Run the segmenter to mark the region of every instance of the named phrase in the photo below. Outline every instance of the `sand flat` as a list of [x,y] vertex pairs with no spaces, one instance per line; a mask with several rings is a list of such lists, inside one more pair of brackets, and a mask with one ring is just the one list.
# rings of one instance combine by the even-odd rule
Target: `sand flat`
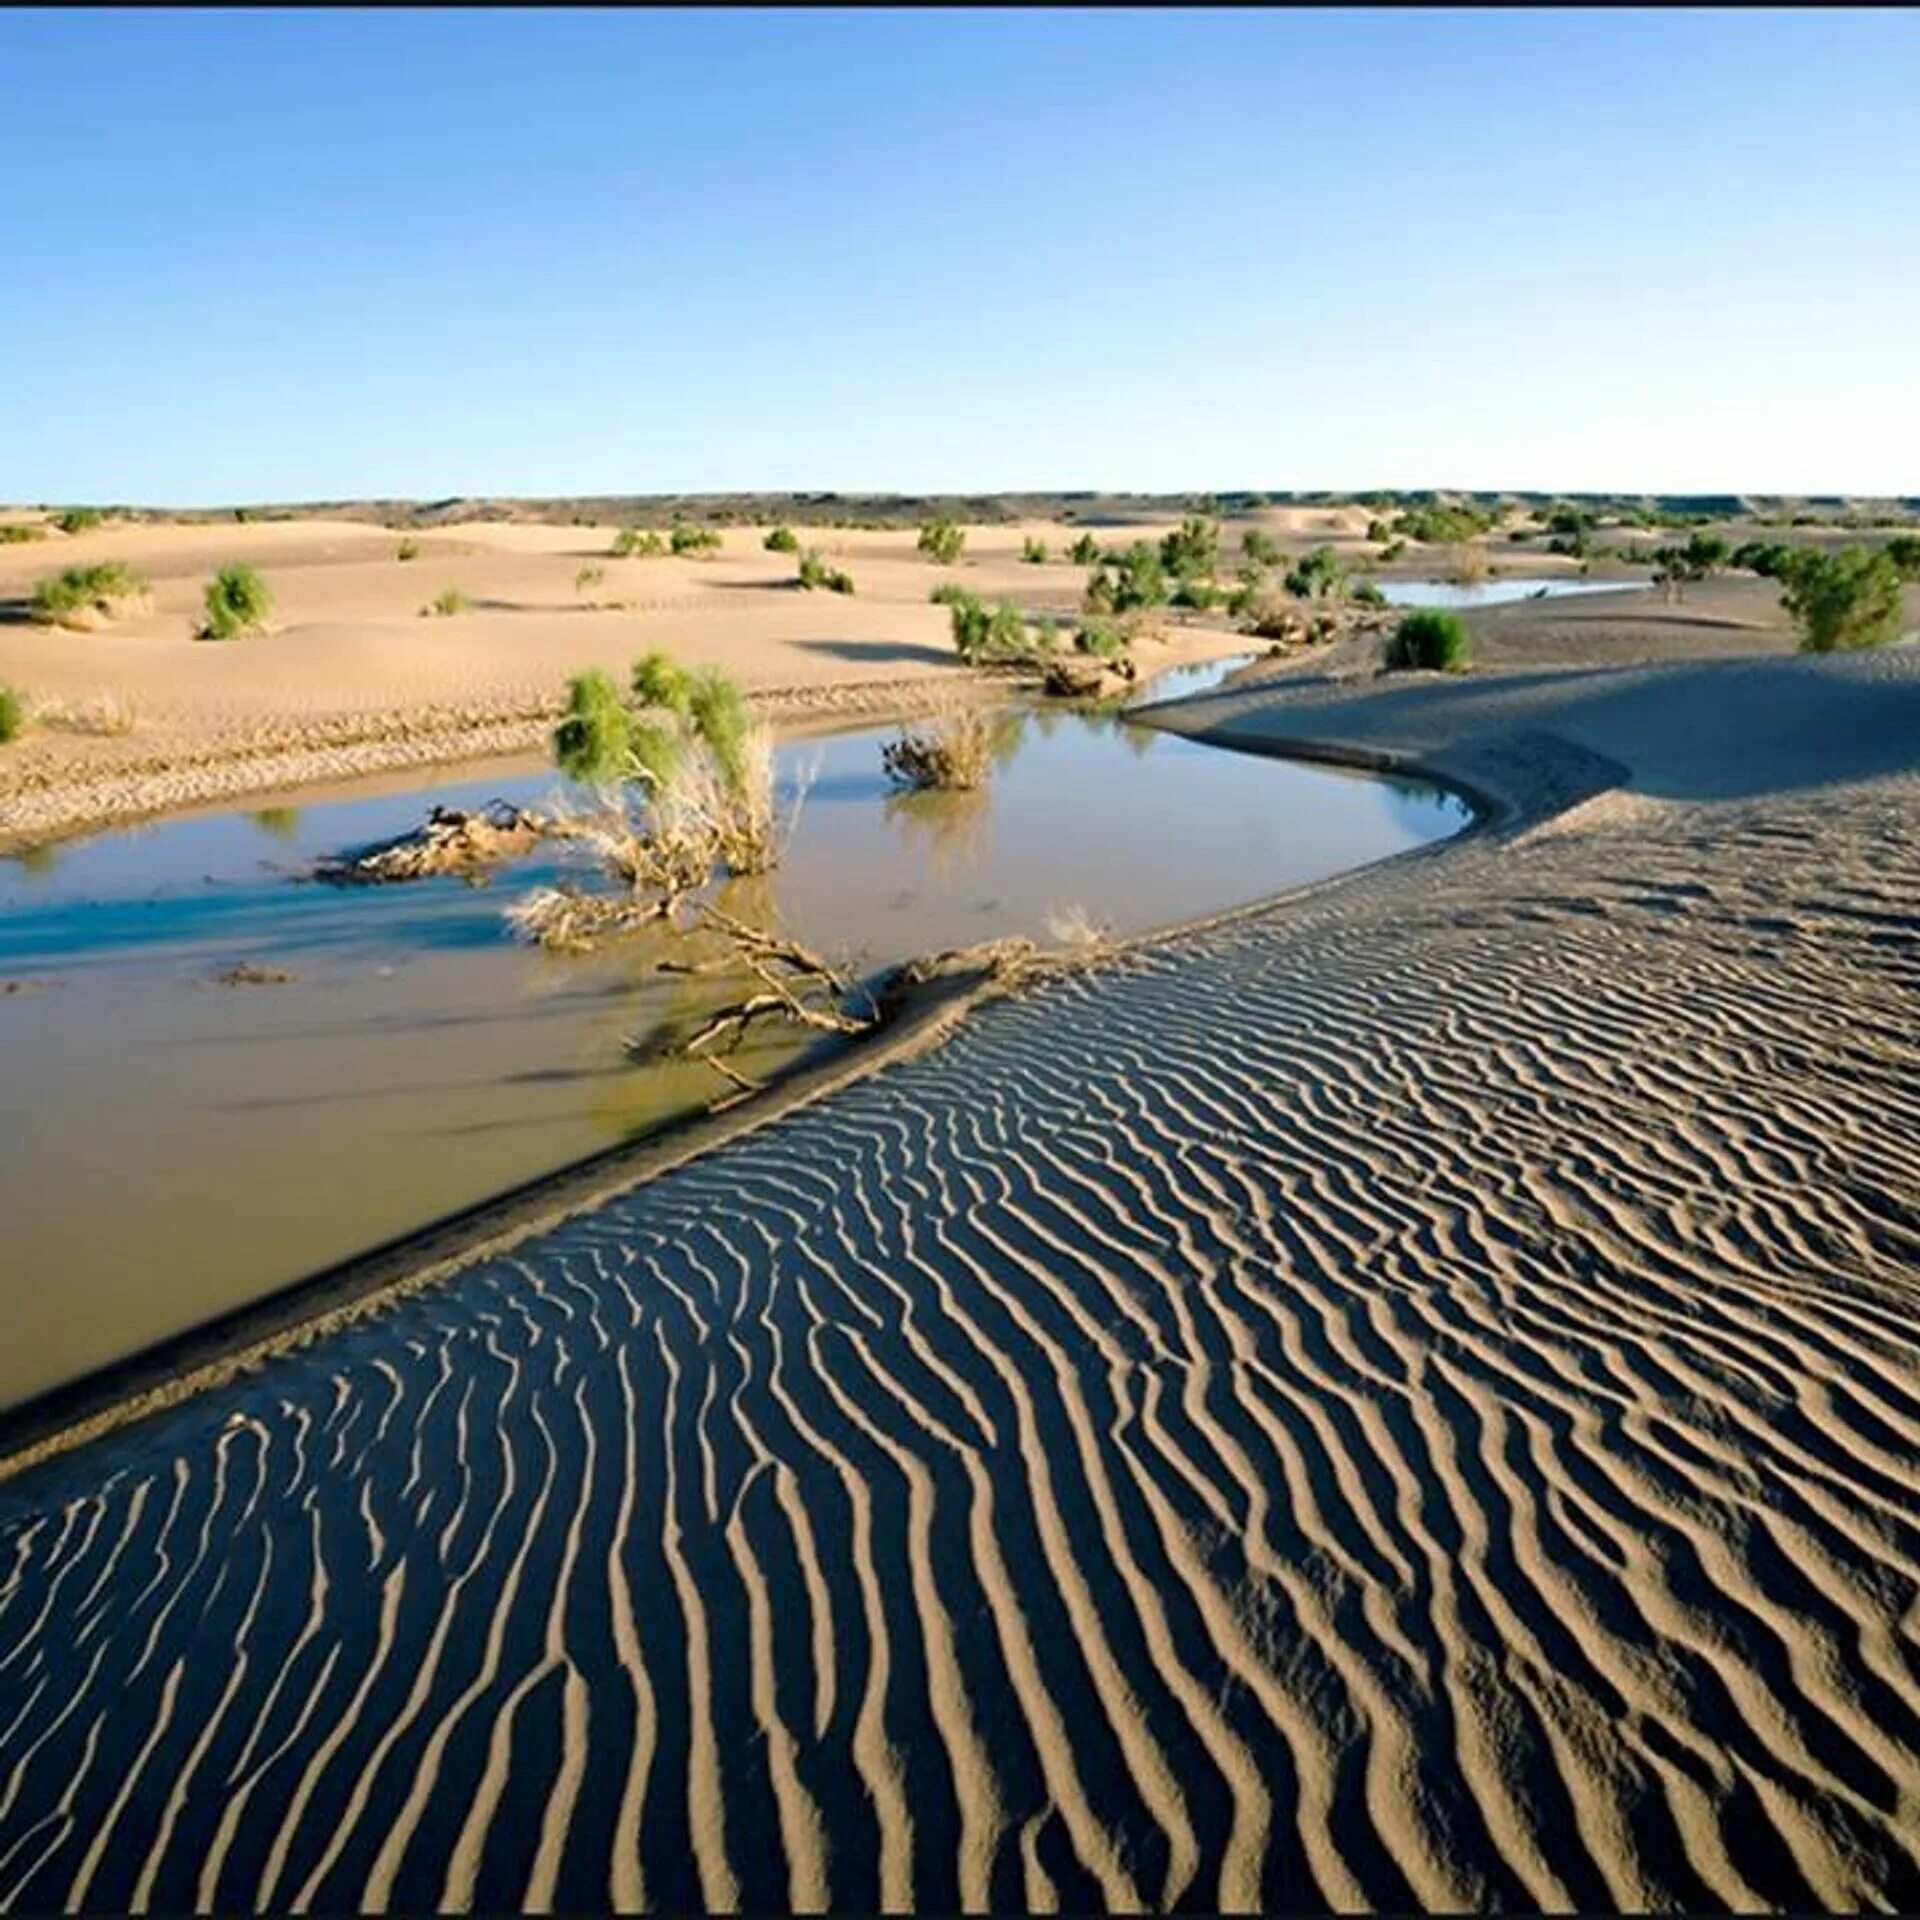
[[988,1009],[950,1040],[329,1339],[0,1487],[0,1906],[614,1904],[1913,1907],[1920,1898],[1920,656],[1904,648],[1873,659],[1735,663],[1225,694],[1168,717],[1246,743],[1411,759],[1496,803],[1493,827]]

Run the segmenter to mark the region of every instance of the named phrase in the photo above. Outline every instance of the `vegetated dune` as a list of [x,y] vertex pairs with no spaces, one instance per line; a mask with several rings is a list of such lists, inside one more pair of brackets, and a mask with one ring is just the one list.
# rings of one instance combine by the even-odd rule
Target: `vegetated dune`
[[987,1009],[950,1041],[232,1384],[17,1478],[0,1493],[0,1906],[639,1906],[1913,1907],[1920,1899],[1920,861],[1920,656],[1754,663],[1219,697],[1180,717],[1240,741],[1404,752],[1497,801],[1490,828]]
[[[83,534],[0,549],[0,680],[36,701],[76,706],[111,698],[136,724],[115,735],[32,729],[0,755],[0,845],[88,822],[393,767],[538,748],[563,702],[566,676],[590,665],[624,675],[636,655],[659,646],[694,664],[723,666],[755,695],[783,694],[787,711],[871,711],[872,692],[958,678],[947,610],[928,601],[941,580],[1071,622],[1086,572],[1066,562],[1058,525],[972,528],[961,564],[937,568],[915,550],[916,532],[798,528],[799,539],[854,576],[853,596],[799,589],[793,556],[764,551],[760,528],[726,528],[719,551],[697,557],[613,557],[616,528],[485,522],[406,533],[332,519],[215,526],[111,523]],[[83,636],[29,625],[23,612],[34,582],[62,565],[120,558],[153,582],[151,609]],[[220,566],[238,559],[255,566],[275,597],[267,632],[219,644],[195,639],[205,585]],[[1157,666],[1233,648],[1224,617],[1189,625],[1169,617],[1148,664]],[[1023,564],[1020,543],[1031,532],[1051,540],[1055,559],[1045,567]],[[467,604],[452,616],[423,616],[423,609],[451,587]],[[419,550],[410,562],[397,559],[403,538]]]

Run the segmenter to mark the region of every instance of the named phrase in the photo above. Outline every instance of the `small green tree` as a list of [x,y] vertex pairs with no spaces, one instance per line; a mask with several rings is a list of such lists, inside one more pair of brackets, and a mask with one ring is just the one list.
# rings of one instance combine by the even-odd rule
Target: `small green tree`
[[1030,535],[1023,541],[1022,552],[1022,561],[1028,564],[1039,565],[1045,564],[1050,556],[1045,540]]
[[698,527],[677,521],[670,530],[670,545],[672,554],[679,556],[717,550],[722,544],[721,536],[715,529]]
[[102,515],[97,510],[86,508],[74,508],[65,511],[56,517],[55,523],[62,531],[70,535],[76,535],[99,527],[102,523]]
[[1900,571],[1888,553],[1850,545],[1835,552],[1799,549],[1782,577],[1784,606],[1800,631],[1803,652],[1850,651],[1886,645],[1899,638],[1901,618]]
[[1281,548],[1261,527],[1250,527],[1244,532],[1242,538],[1242,551],[1244,563],[1259,567],[1274,565],[1281,559]]
[[247,563],[233,563],[221,569],[204,591],[205,621],[201,637],[222,640],[260,631],[265,625],[273,604],[270,591],[258,573]]
[[799,549],[798,537],[790,526],[780,525],[769,531],[764,538],[763,547],[766,551],[779,553],[796,554]]
[[1920,581],[1920,534],[1897,534],[1886,542],[1885,551],[1904,582]]
[[642,558],[659,556],[666,551],[665,542],[657,531],[632,527],[622,529],[616,536],[611,549],[613,557],[623,558],[636,557]]
[[1088,567],[1096,565],[1101,557],[1099,544],[1092,532],[1083,532],[1072,544],[1068,551],[1068,557],[1076,565]]
[[938,565],[952,565],[959,559],[964,548],[966,536],[964,530],[950,519],[942,518],[922,525],[918,531],[917,550],[927,555]]
[[1461,671],[1470,660],[1470,641],[1467,629],[1459,616],[1448,610],[1428,609],[1411,613],[1401,620],[1388,644],[1385,659],[1387,670]]

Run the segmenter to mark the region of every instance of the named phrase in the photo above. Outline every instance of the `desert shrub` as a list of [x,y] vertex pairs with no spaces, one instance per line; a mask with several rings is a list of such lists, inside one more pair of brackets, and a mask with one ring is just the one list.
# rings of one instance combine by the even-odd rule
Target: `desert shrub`
[[1393,534],[1427,544],[1457,545],[1482,535],[1492,528],[1497,517],[1492,511],[1469,505],[1447,505],[1438,502],[1401,511],[1390,527]]
[[205,619],[200,637],[225,640],[262,629],[272,608],[272,594],[259,574],[247,563],[233,563],[219,570],[204,592]]
[[1285,590],[1295,598],[1319,600],[1337,599],[1345,592],[1348,576],[1347,566],[1329,545],[1321,544],[1302,556],[1285,578]]
[[1091,532],[1084,532],[1074,541],[1068,551],[1068,557],[1076,565],[1090,567],[1096,564],[1101,557],[1099,543]]
[[632,669],[630,683],[633,698],[642,707],[666,708],[684,716],[690,711],[692,680],[688,672],[663,651],[653,649],[636,661]]
[[1729,563],[1734,568],[1751,572],[1761,577],[1779,579],[1791,564],[1798,549],[1781,542],[1749,541],[1736,548],[1730,556]]
[[65,511],[56,517],[54,524],[69,535],[75,535],[100,527],[103,517],[99,511],[87,508],[74,508]]
[[950,602],[950,622],[954,645],[967,665],[977,665],[1021,658],[1029,651],[1024,620],[1016,604],[1005,599],[990,609],[969,593]]
[[1831,553],[1799,549],[1781,577],[1784,590],[1782,603],[1800,631],[1803,652],[1849,651],[1885,645],[1899,638],[1901,615],[1901,574],[1893,559],[1883,550],[1849,546]]
[[1045,541],[1037,537],[1028,537],[1023,542],[1021,559],[1028,564],[1038,565],[1045,564],[1050,556]]
[[791,527],[780,524],[766,534],[763,541],[763,549],[770,552],[797,554],[799,548],[796,534]]
[[830,567],[816,550],[808,549],[800,558],[797,578],[802,588],[809,591],[823,589],[846,595],[854,594],[855,588],[851,576],[842,570]]
[[677,556],[716,550],[723,544],[719,533],[711,528],[696,527],[685,523],[675,523],[670,530],[669,542],[672,553]]
[[1222,590],[1204,579],[1182,578],[1174,590],[1169,601],[1173,607],[1202,611],[1210,610],[1220,603],[1224,597]]
[[741,792],[748,773],[747,745],[753,725],[745,697],[736,682],[720,668],[706,667],[688,674],[685,713],[694,732],[708,746],[725,788],[731,793]]
[[403,563],[412,561],[418,557],[420,550],[419,543],[411,538],[400,541],[396,553],[396,560]]
[[1126,636],[1123,629],[1108,621],[1090,620],[1082,623],[1074,635],[1074,651],[1104,660],[1118,659],[1126,652]]
[[1898,534],[1886,541],[1885,551],[1903,581],[1912,582],[1920,579],[1920,534]]
[[606,785],[626,776],[631,748],[632,719],[611,677],[598,668],[587,670],[569,680],[567,709],[554,734],[554,754],[557,765],[568,777],[587,785]]
[[1217,522],[1195,515],[1184,518],[1176,528],[1164,536],[1160,544],[1159,559],[1164,571],[1180,581],[1212,577],[1218,567],[1219,529]]
[[1164,605],[1169,594],[1161,553],[1149,543],[1139,542],[1119,554],[1103,556],[1098,570],[1090,575],[1083,601],[1083,611],[1097,615],[1121,613]]
[[1695,532],[1684,545],[1666,545],[1655,550],[1651,556],[1655,568],[1654,579],[1673,598],[1680,598],[1686,584],[1708,578],[1732,558],[1728,543],[1720,537]]
[[0,744],[8,743],[18,737],[25,725],[25,715],[24,704],[18,694],[10,687],[0,684]]
[[1403,538],[1397,536],[1390,539],[1384,547],[1379,557],[1382,563],[1391,563],[1402,557],[1406,551],[1407,541]]
[[17,523],[0,524],[0,545],[26,544],[44,539],[44,533],[39,527]]
[[459,588],[448,586],[422,609],[423,615],[439,617],[451,617],[469,610],[472,604],[468,596]]
[[943,518],[921,525],[918,536],[917,549],[931,558],[936,564],[951,565],[959,559],[965,544],[965,531],[951,520]]
[[1458,671],[1466,667],[1471,653],[1468,631],[1458,615],[1446,610],[1428,609],[1410,613],[1400,621],[1386,649],[1386,665],[1389,671],[1419,670]]
[[587,565],[578,569],[574,577],[574,585],[576,592],[580,592],[604,582],[604,568],[597,565]]
[[958,581],[942,581],[934,586],[929,595],[930,603],[950,606],[974,598],[969,591]]
[[72,567],[37,583],[29,603],[29,617],[39,624],[71,624],[78,616],[94,613],[110,617],[123,602],[138,598],[147,591],[148,581],[121,562],[109,561],[81,567]]
[[1050,655],[1057,650],[1059,643],[1058,624],[1052,614],[1043,614],[1029,633],[1029,646],[1042,655]]
[[613,557],[623,558],[638,557],[657,557],[666,551],[666,545],[659,533],[653,530],[630,527],[622,529],[616,536],[611,549]]
[[1277,564],[1281,557],[1281,551],[1277,543],[1262,529],[1255,527],[1246,530],[1242,537],[1242,551],[1244,563],[1256,566],[1267,566]]
[[1385,607],[1388,603],[1383,592],[1375,581],[1363,580],[1351,588],[1349,598],[1357,604],[1375,608]]
[[987,715],[975,709],[942,713],[918,727],[903,727],[896,739],[882,745],[883,770],[896,785],[913,791],[968,791],[984,786],[993,768],[993,727]]
[[1463,587],[1471,587],[1486,578],[1490,570],[1488,559],[1484,545],[1478,539],[1457,544],[1450,551],[1445,571],[1449,580],[1454,584]]

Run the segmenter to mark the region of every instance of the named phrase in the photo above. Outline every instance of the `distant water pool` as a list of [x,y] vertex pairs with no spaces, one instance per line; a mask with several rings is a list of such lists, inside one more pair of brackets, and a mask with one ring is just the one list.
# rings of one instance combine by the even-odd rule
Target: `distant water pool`
[[1533,598],[1555,598],[1634,591],[1642,585],[1638,582],[1598,582],[1557,579],[1499,579],[1466,585],[1437,580],[1377,580],[1376,585],[1389,605],[1411,608],[1474,608],[1510,603]]

